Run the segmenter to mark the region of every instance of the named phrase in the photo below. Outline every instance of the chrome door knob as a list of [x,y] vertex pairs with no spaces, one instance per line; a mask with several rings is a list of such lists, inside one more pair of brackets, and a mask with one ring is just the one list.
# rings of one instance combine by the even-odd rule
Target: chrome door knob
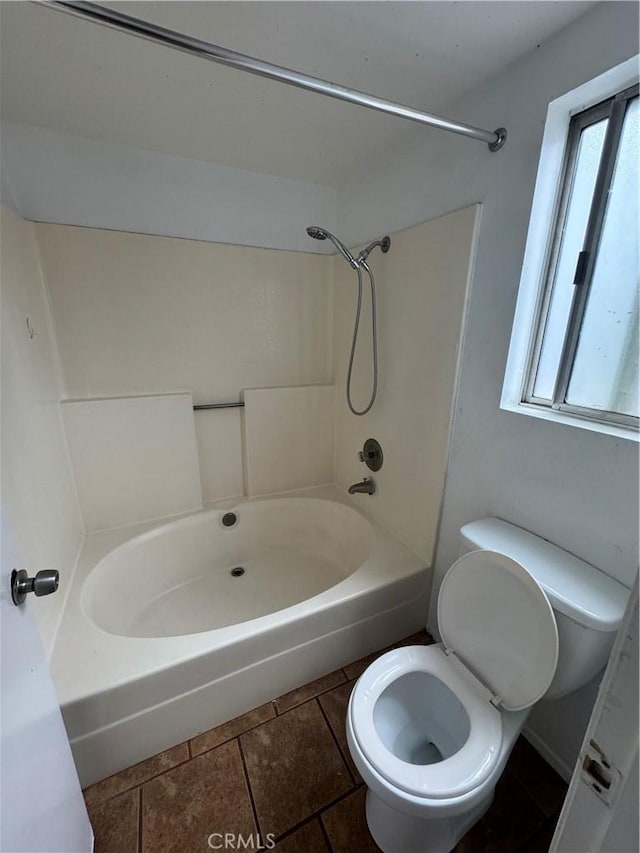
[[53,593],[58,589],[59,581],[59,573],[57,570],[47,569],[39,571],[34,577],[30,578],[26,570],[22,569],[18,570],[13,569],[11,577],[11,592],[14,605],[21,605],[24,601],[27,594],[32,592],[39,597]]

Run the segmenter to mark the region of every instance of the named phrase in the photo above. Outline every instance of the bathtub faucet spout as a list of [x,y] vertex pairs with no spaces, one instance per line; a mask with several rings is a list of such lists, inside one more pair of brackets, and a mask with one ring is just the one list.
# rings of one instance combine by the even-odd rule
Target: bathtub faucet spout
[[362,494],[373,495],[376,490],[376,485],[373,478],[365,478],[361,481],[350,486],[348,490],[349,494]]

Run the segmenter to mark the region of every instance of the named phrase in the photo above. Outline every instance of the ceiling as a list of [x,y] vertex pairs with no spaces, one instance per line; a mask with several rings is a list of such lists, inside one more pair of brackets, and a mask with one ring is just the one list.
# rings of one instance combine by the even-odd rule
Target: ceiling
[[[335,187],[353,169],[397,144],[406,134],[438,132],[207,62],[31,3],[0,3],[1,43],[1,111],[2,119],[102,140]],[[540,44],[595,4],[590,2],[270,2],[183,2],[104,3],[124,12],[299,71],[432,112],[436,111]]]

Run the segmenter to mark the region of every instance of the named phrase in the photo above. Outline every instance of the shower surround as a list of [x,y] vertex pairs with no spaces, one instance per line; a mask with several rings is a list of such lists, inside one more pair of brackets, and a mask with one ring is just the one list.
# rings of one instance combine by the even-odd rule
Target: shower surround
[[[321,432],[330,443],[316,474],[345,488],[366,474],[356,455],[366,439],[374,436],[385,450],[385,464],[377,476],[378,494],[356,500],[428,563],[434,544],[448,450],[448,435],[467,295],[480,216],[478,204],[392,235],[392,251],[368,256],[378,289],[379,387],[375,405],[365,417],[355,418],[345,409],[344,394],[357,291],[354,272],[342,258],[45,224],[36,226],[43,271],[50,298],[67,397],[75,401],[191,392],[194,403],[238,400],[244,389],[275,389],[254,399],[272,400],[258,413],[258,433],[268,417],[264,446],[253,454],[253,466],[272,467],[271,492],[321,483],[322,479],[302,481],[298,470],[283,475],[292,445],[307,443],[309,458],[316,436],[308,431],[319,422],[314,401],[298,412],[293,386],[335,385],[335,421],[327,403]],[[254,488],[248,465],[243,409],[199,411],[194,416],[203,503],[267,491],[262,475]],[[362,334],[355,357],[352,392],[357,409],[365,406],[372,388],[370,334]],[[361,330],[371,330],[369,303],[364,299]],[[150,519],[147,513],[127,523]]]

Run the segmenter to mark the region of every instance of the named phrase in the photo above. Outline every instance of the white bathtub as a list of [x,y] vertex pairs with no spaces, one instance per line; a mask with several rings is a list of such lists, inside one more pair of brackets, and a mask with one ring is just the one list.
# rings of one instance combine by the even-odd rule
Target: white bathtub
[[[87,535],[76,569],[52,657],[52,670],[82,784],[87,785],[226,720],[422,627],[426,618],[428,574],[424,562],[361,513],[338,489],[325,487],[285,495],[221,505],[160,525],[148,524]],[[235,526],[224,528],[221,517],[232,510],[238,516]]]

